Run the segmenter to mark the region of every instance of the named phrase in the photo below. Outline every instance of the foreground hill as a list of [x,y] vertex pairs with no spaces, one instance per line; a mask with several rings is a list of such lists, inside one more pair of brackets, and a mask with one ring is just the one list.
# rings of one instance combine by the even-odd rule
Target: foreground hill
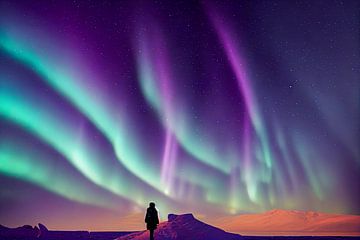
[[310,235],[345,236],[360,236],[360,216],[354,215],[347,215],[329,214],[310,211],[280,210],[276,209],[260,214],[245,214],[220,218],[211,223],[227,231],[247,235]]
[[[192,214],[177,215],[173,214],[169,214],[167,222],[160,223],[157,230],[155,232],[155,239],[160,240],[183,240],[187,239],[206,240],[234,240],[243,239],[240,235],[229,233],[225,231],[202,222],[194,218]],[[121,237],[117,238],[117,240],[149,240],[149,231],[143,231],[136,233],[131,234]]]

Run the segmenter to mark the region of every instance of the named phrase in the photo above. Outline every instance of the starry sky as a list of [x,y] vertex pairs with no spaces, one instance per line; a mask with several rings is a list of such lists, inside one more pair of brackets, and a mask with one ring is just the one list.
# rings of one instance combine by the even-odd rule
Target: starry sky
[[13,1],[1,0],[0,5],[0,224],[12,226],[42,222],[52,229],[131,229],[125,220],[137,214],[142,216],[149,201],[155,201],[164,220],[169,212],[189,212],[208,217],[265,211],[276,208],[319,211],[333,213],[360,214],[359,92],[360,88],[359,73],[359,1],[76,1]]

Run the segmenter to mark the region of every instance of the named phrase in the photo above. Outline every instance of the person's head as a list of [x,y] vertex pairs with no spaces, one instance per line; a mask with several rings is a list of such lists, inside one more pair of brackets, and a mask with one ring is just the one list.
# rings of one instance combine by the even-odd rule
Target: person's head
[[155,208],[155,203],[154,202],[150,202],[149,205],[150,208]]

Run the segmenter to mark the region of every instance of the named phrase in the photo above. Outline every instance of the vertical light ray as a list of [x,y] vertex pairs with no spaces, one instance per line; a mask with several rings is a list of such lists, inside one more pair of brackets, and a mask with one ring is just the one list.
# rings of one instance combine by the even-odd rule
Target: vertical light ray
[[[210,203],[221,203],[228,190],[226,188],[226,174],[229,170],[229,166],[225,160],[228,156],[217,157],[211,152],[209,144],[199,145],[195,136],[188,134],[193,131],[189,126],[183,106],[179,104],[180,100],[176,98],[174,81],[176,80],[171,71],[170,64],[162,35],[154,30],[155,34],[150,37],[144,32],[139,32],[136,44],[136,53],[138,72],[141,89],[148,103],[153,107],[166,131],[166,134],[162,165],[162,179],[168,179],[163,182],[165,193],[167,193],[175,174],[177,178],[185,178],[186,180],[199,185],[205,188],[205,200]],[[221,177],[216,179],[211,175],[198,178],[202,168],[198,165],[191,164],[188,159],[184,159],[178,166],[177,171],[172,171],[176,163],[177,150],[180,146],[203,164],[209,165],[217,171]],[[171,192],[178,191],[174,188]],[[221,189],[222,194],[219,194],[219,189]],[[179,194],[173,193],[174,197]]]
[[166,56],[167,49],[158,43],[165,42],[160,33],[156,32],[151,38],[144,33],[140,33],[140,38],[135,46],[139,49],[137,52],[137,62],[138,72],[141,89],[146,99],[156,111],[162,123],[173,135],[181,146],[190,154],[198,160],[206,164],[211,166],[224,173],[230,173],[230,168],[225,156],[220,156],[214,151],[209,142],[203,143],[199,140],[199,136],[195,136],[193,127],[191,126],[184,107],[180,104],[181,100],[175,98],[174,92],[171,82],[175,82],[175,77],[170,74],[170,61]]
[[316,161],[317,161],[315,157],[309,150],[310,149],[305,146],[305,143],[301,136],[297,135],[299,134],[294,134],[293,136],[293,140],[295,147],[296,145],[295,149],[303,165],[306,175],[306,179],[308,179],[312,190],[317,198],[322,201],[324,197],[323,188],[320,183],[321,183],[320,178],[317,172],[316,167]]
[[281,150],[282,158],[285,162],[287,171],[289,172],[290,178],[290,185],[293,186],[297,186],[299,185],[296,173],[296,169],[294,167],[294,162],[292,162],[292,155],[291,157],[288,147],[289,149],[289,144],[287,143],[283,132],[277,124],[275,128],[276,130],[276,138],[277,144]]
[[243,152],[242,159],[244,164],[243,177],[247,187],[247,192],[250,199],[254,202],[256,201],[256,181],[254,177],[252,176],[256,173],[253,170],[252,162],[251,149],[251,129],[249,119],[247,115],[244,116],[243,135]]
[[[237,81],[239,89],[243,97],[248,115],[251,121],[251,124],[259,141],[260,147],[256,145],[253,149],[255,149],[255,156],[249,156],[245,145],[244,154],[245,160],[247,167],[243,172],[250,199],[259,203],[260,199],[258,196],[259,191],[258,186],[264,184],[261,182],[271,182],[272,166],[272,161],[271,151],[265,126],[262,122],[261,113],[252,90],[252,87],[247,72],[245,60],[240,51],[236,40],[233,33],[230,30],[215,12],[211,8],[207,8],[209,17],[215,29],[217,35],[222,45],[229,62]],[[255,157],[264,163],[264,165],[254,167],[249,165],[250,159]],[[246,125],[244,131],[249,131]],[[245,140],[244,144],[248,144]],[[260,175],[260,178],[255,175]],[[250,175],[254,175],[251,178]],[[254,140],[252,143],[255,144]]]
[[172,188],[174,183],[175,169],[175,163],[177,155],[177,151],[178,147],[175,139],[170,131],[166,131],[166,139],[163,157],[162,161],[161,176],[161,180],[164,187],[164,191],[166,195],[170,194],[172,192]]
[[174,169],[176,161],[177,155],[177,145],[175,137],[172,132],[170,127],[174,120],[175,119],[173,106],[175,101],[174,87],[172,85],[171,78],[172,80],[171,73],[169,67],[166,63],[168,62],[168,57],[166,51],[162,48],[161,43],[162,43],[161,39],[155,39],[154,43],[155,45],[155,49],[158,49],[157,59],[156,57],[155,61],[155,67],[158,74],[159,79],[160,83],[160,92],[162,101],[161,103],[161,107],[163,110],[163,115],[165,123],[165,141],[163,153],[161,173],[161,180],[164,187],[164,192],[168,194],[173,190],[171,189],[174,179]]
[[272,160],[271,156],[271,152],[265,127],[262,121],[261,113],[259,109],[258,105],[255,99],[247,72],[245,68],[246,66],[245,62],[237,46],[237,42],[233,36],[233,35],[226,25],[222,23],[217,15],[211,12],[210,17],[215,28],[221,44],[224,46],[224,50],[229,61],[231,67],[236,77],[238,83],[239,89],[243,96],[245,103],[247,111],[251,120],[251,122],[260,140],[262,154],[262,158],[268,168],[271,168]]

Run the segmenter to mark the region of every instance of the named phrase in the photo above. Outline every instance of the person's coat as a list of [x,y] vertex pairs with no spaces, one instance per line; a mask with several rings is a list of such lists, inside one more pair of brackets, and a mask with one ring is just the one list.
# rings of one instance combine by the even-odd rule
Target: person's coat
[[148,207],[147,210],[145,218],[145,222],[148,230],[152,230],[156,229],[158,224],[159,224],[159,220],[158,213],[156,209],[157,208]]

